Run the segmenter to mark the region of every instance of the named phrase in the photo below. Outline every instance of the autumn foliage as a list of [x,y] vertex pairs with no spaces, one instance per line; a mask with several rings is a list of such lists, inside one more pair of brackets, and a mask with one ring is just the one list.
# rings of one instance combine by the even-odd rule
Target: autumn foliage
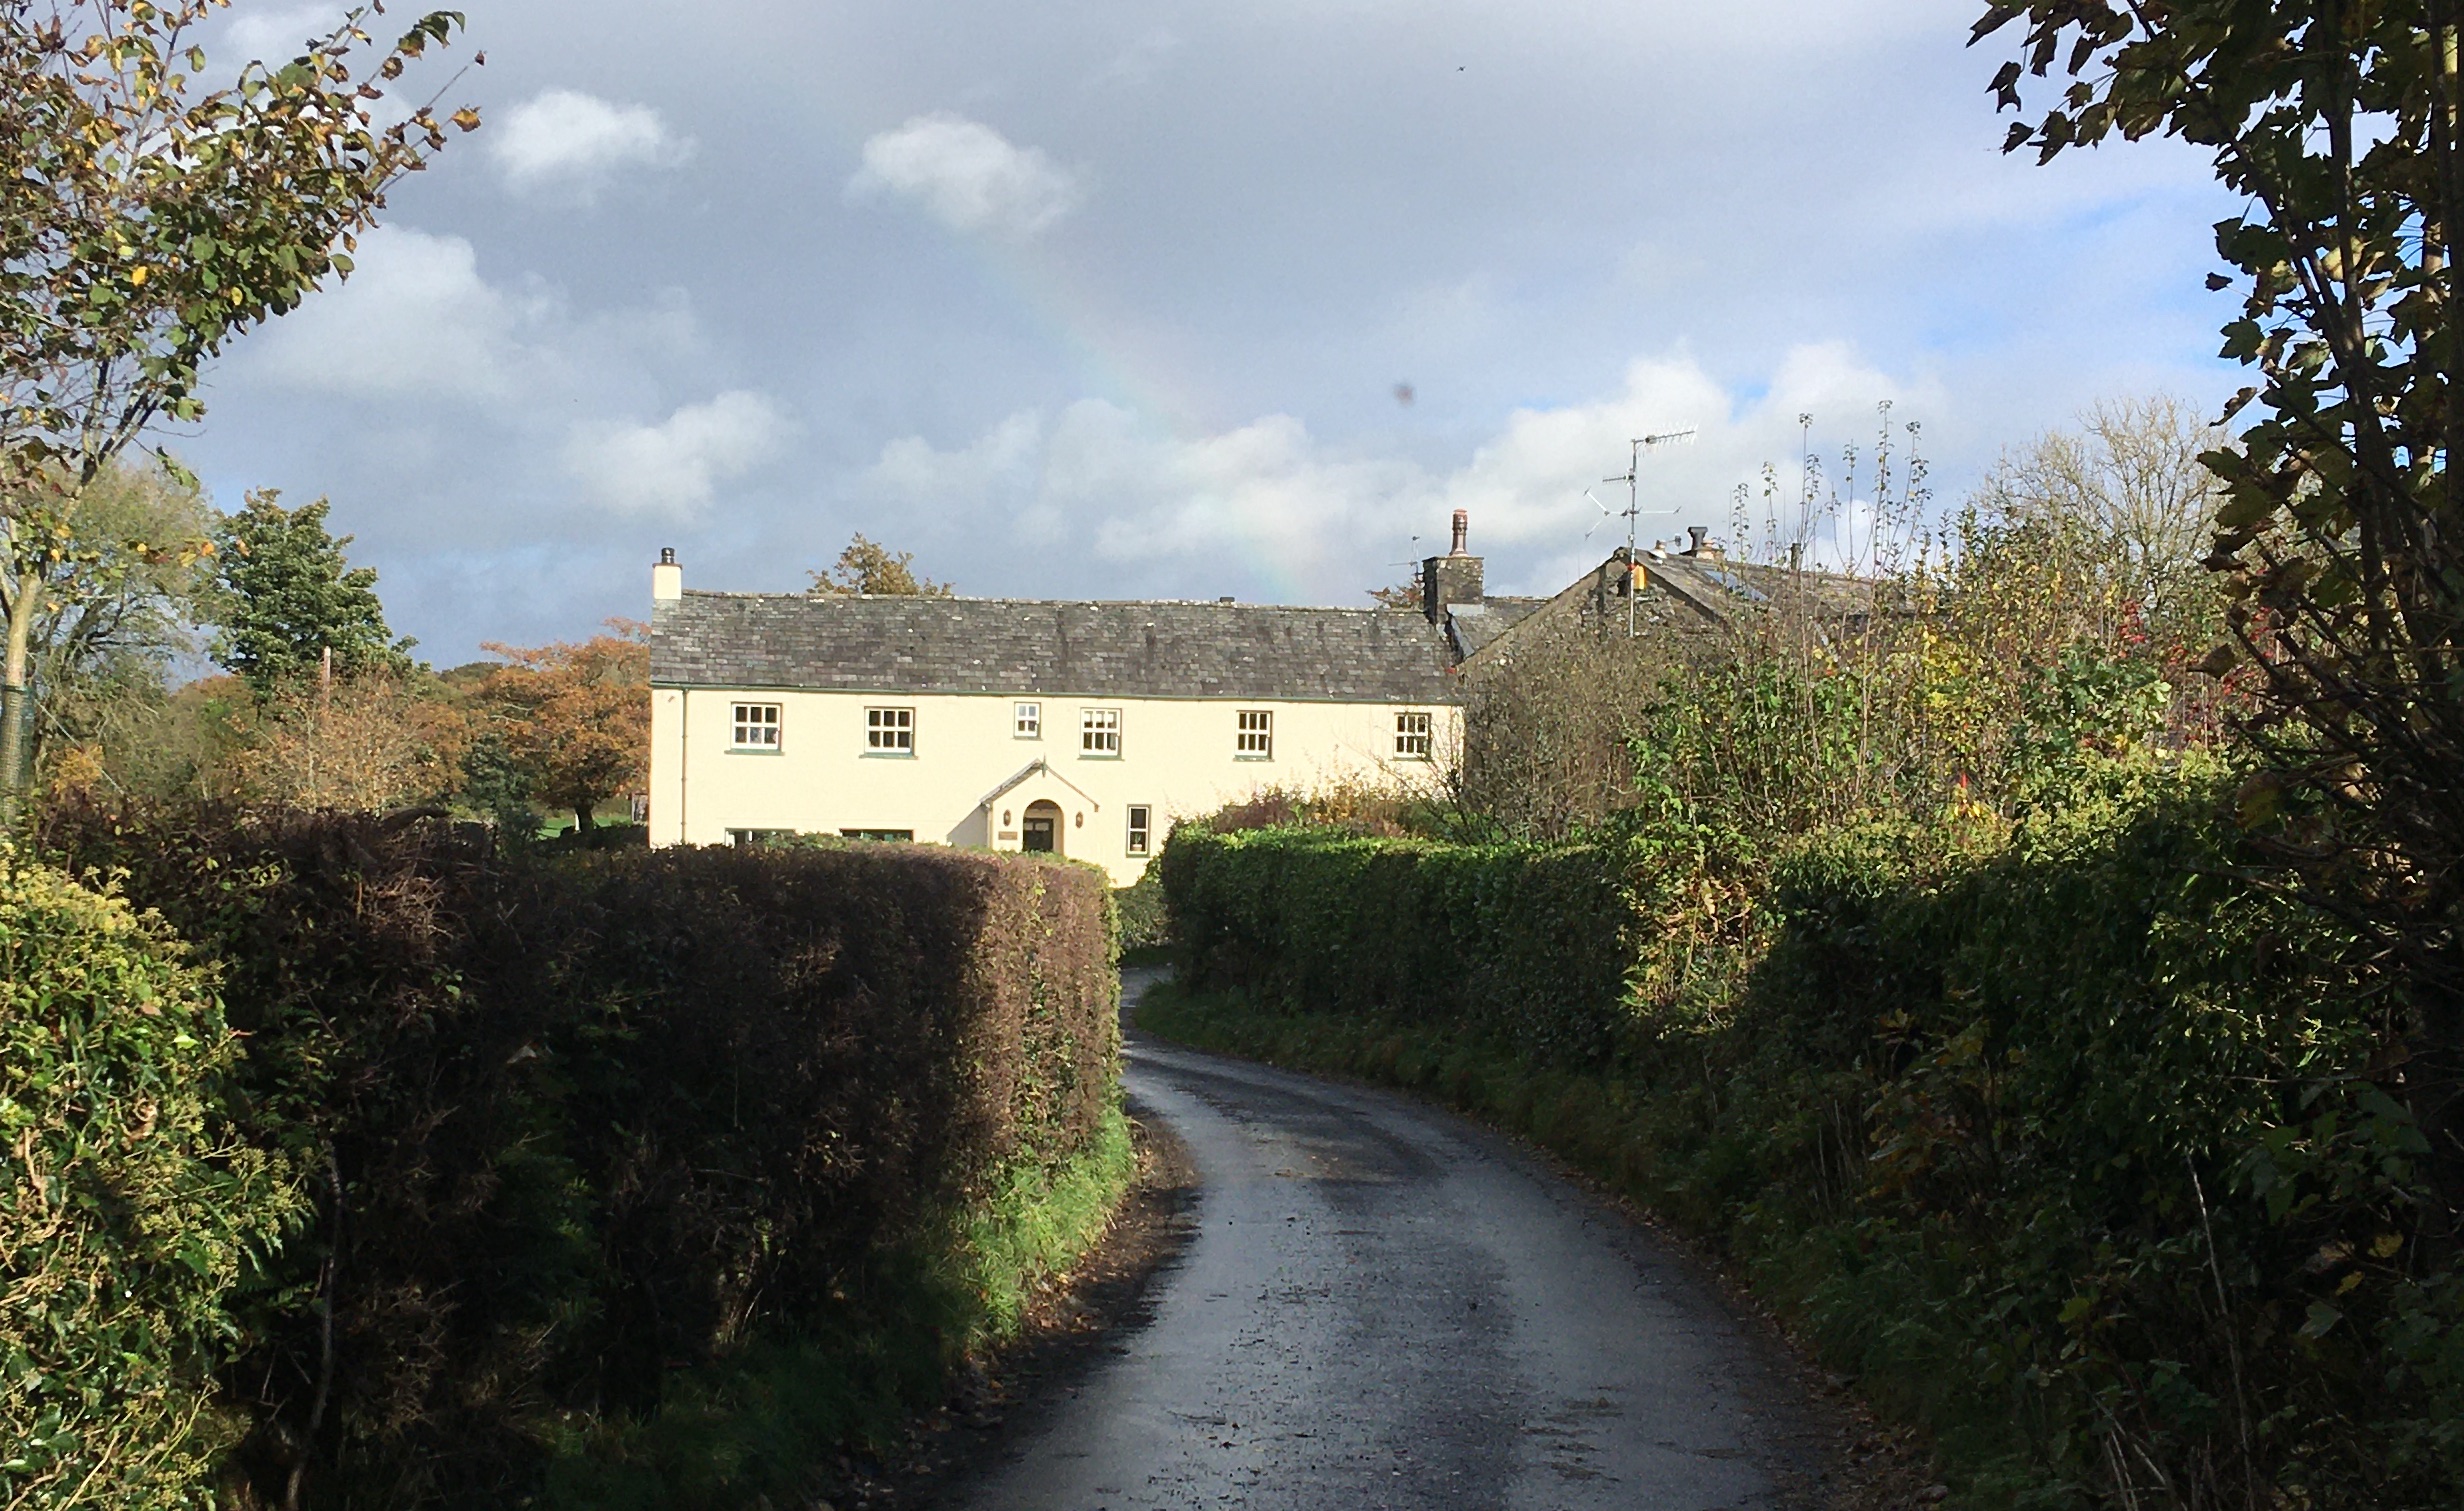
[[579,643],[560,643],[529,649],[493,643],[484,647],[511,663],[490,676],[481,689],[481,726],[500,735],[512,764],[528,781],[535,798],[575,814],[579,832],[587,836],[594,828],[593,812],[601,801],[639,785],[646,776],[649,739],[649,652],[639,626],[619,624],[619,633],[603,634]]

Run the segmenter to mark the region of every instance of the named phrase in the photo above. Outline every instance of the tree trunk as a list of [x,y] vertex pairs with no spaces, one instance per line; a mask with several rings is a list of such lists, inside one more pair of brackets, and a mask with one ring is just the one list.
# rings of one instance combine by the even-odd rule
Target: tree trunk
[[591,803],[578,803],[573,808],[577,823],[577,842],[584,848],[593,848],[596,844],[596,827]]
[[43,582],[39,573],[21,572],[9,609],[4,662],[0,662],[0,836],[13,835],[21,828],[31,781],[31,729],[30,640]]

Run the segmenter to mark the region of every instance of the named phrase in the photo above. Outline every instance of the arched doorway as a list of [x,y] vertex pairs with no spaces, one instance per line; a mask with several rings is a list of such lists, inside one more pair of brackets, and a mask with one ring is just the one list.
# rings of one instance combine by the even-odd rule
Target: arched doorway
[[1058,805],[1048,800],[1039,800],[1028,805],[1024,813],[1021,831],[1021,847],[1023,851],[1062,854],[1062,813]]

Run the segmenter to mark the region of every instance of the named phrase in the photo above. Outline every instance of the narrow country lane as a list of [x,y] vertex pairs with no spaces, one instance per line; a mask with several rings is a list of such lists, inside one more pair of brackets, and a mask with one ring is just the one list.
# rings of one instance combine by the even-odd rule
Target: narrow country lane
[[1128,1085],[1139,1116],[1166,1122],[1186,1141],[1202,1181],[1195,1236],[1173,1270],[1159,1278],[1151,1320],[1040,1419],[960,1502],[985,1511],[1178,1511],[1219,1505],[1285,1511],[1511,1507],[1544,1510],[1712,1511],[1797,1505],[1814,1461],[1800,1400],[1747,1329],[1646,1234],[1498,1137],[1402,1098],[1131,1038]]

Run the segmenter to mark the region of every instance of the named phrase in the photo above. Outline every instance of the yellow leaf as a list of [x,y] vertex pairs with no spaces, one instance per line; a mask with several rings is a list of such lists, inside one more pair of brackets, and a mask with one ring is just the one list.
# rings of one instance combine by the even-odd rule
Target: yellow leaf
[[2372,1241],[2370,1251],[2373,1257],[2383,1260],[2393,1257],[2402,1247],[2403,1240],[2401,1235],[2390,1233],[2381,1235]]
[[139,265],[130,270],[129,279],[132,285],[144,285],[149,275],[149,269],[143,265]]

